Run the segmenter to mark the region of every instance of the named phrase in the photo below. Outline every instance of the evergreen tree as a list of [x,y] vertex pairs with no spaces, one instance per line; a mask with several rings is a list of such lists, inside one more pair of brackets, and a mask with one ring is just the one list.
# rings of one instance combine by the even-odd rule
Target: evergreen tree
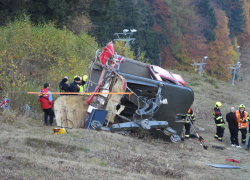
[[[150,59],[152,63],[158,59],[160,50],[159,49],[158,34],[153,31],[153,27],[154,21],[153,16],[148,8],[145,4],[143,0],[139,0],[135,2],[131,0],[116,0],[118,1],[112,0],[103,1],[101,0],[96,0],[91,4],[89,13],[92,23],[97,26],[91,34],[96,37],[98,42],[102,46],[104,46],[110,41],[118,37],[114,33],[122,33],[124,29],[135,29],[138,31],[132,35],[131,38],[137,38],[133,45],[130,41],[131,48],[135,51],[136,56],[139,48],[141,52],[146,51],[145,58]],[[120,38],[126,38],[126,35],[120,35]]]
[[5,21],[13,20],[16,15],[20,15],[23,14],[24,10],[25,1],[9,0],[1,0],[0,3],[0,26],[4,25],[7,22]]
[[222,8],[226,13],[229,20],[228,25],[229,26],[231,39],[232,39],[234,35],[238,35],[241,32],[243,32],[244,18],[244,11],[242,7],[243,3],[239,0],[218,0],[217,2]]
[[237,35],[241,32],[243,32],[244,16],[243,11],[244,13],[242,6],[242,2],[241,2],[238,0],[232,0],[233,5],[231,9],[231,13],[229,21],[230,34],[231,36],[236,35]]
[[0,25],[4,25],[8,20],[13,20],[16,16],[25,14],[28,15],[33,23],[46,22],[54,20],[60,20],[67,17],[68,16],[74,16],[81,12],[82,10],[86,8],[88,0],[28,0],[30,1],[22,0],[1,0],[0,3]]
[[210,4],[210,0],[200,0],[202,1],[198,1],[196,4],[199,9],[200,14],[206,19],[209,23],[208,27],[207,27],[201,31],[204,33],[205,38],[209,41],[213,41],[217,38],[216,37],[214,30],[216,28],[217,24],[217,18],[216,18],[214,9]]

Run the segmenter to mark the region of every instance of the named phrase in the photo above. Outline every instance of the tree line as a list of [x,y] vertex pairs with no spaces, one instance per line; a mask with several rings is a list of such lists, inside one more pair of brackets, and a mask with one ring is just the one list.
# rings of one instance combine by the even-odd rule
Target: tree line
[[[6,26],[9,22],[13,22],[18,17],[24,15],[28,16],[32,24],[37,25],[53,23],[56,28],[61,29],[66,27],[78,35],[84,32],[90,36],[95,38],[99,47],[105,46],[108,42],[117,38],[115,33],[120,33],[125,29],[135,29],[138,31],[132,35],[136,39],[130,47],[134,55],[141,58],[140,54],[143,53],[147,62],[158,65],[161,58],[163,68],[177,68],[181,70],[192,71],[191,59],[202,59],[205,55],[208,56],[206,69],[206,73],[220,79],[230,79],[230,74],[224,66],[228,63],[234,63],[237,59],[237,46],[246,47],[250,42],[249,0],[177,0],[105,0],[32,0],[26,1],[2,0],[0,3],[0,26]],[[120,37],[125,39],[125,36]]]

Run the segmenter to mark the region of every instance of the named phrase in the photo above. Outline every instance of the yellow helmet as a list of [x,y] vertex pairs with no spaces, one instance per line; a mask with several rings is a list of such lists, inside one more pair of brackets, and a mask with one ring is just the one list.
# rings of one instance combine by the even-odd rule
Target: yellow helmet
[[244,108],[245,111],[245,105],[244,104],[240,104],[239,107],[239,109]]
[[79,76],[77,74],[76,76],[75,74],[74,79]]
[[215,105],[216,108],[218,108],[222,106],[222,103],[220,102],[216,102]]
[[85,74],[82,78],[83,81],[86,81],[88,78],[87,74],[86,76]]

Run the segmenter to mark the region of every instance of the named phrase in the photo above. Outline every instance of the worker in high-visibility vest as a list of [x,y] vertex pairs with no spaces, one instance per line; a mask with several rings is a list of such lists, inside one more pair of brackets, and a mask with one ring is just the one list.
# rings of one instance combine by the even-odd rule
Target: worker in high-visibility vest
[[[190,137],[190,125],[191,127],[189,120],[188,118],[184,125],[185,127],[185,139],[191,138]],[[195,116],[193,112],[192,108],[189,108],[187,116],[188,115],[189,116],[191,121],[192,121],[192,124],[195,120]],[[186,115],[183,115],[183,118],[186,118]]]
[[221,102],[216,102],[215,105],[215,107],[213,111],[213,116],[215,121],[216,127],[216,133],[214,137],[215,138],[222,142],[224,141],[222,139],[223,137],[225,126],[225,122],[222,115],[220,111],[220,106],[221,108],[222,104]]
[[246,143],[246,138],[248,123],[249,119],[249,115],[248,112],[245,111],[245,106],[244,104],[240,104],[239,106],[239,110],[235,112],[236,118],[237,118],[239,131],[241,131],[242,137],[241,141],[244,146]]
[[79,92],[82,93],[84,89],[84,85],[82,83],[82,77],[78,76],[78,77],[80,80],[78,84],[77,85],[79,88],[80,89]]
[[[82,78],[83,91],[87,92],[85,91],[87,90],[83,90],[85,89],[86,82],[88,78],[87,74],[86,76],[85,74]],[[90,94],[85,94],[88,95],[92,95]]]
[[82,78],[82,82],[83,88],[85,88],[86,82],[88,78],[87,74],[86,76],[85,74]]

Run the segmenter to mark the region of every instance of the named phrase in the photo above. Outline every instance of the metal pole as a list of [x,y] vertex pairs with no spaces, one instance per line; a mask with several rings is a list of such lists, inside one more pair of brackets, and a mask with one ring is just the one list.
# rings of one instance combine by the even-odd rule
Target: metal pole
[[[239,61],[239,50],[240,46],[237,47],[238,57],[238,63]],[[240,67],[239,69],[239,77],[240,75]]]
[[234,84],[234,83],[236,71],[237,68],[235,66],[234,71],[233,79],[232,84],[233,86]]
[[160,66],[161,68],[161,55],[159,54]]
[[238,57],[238,63],[239,61],[239,46],[237,47]]

